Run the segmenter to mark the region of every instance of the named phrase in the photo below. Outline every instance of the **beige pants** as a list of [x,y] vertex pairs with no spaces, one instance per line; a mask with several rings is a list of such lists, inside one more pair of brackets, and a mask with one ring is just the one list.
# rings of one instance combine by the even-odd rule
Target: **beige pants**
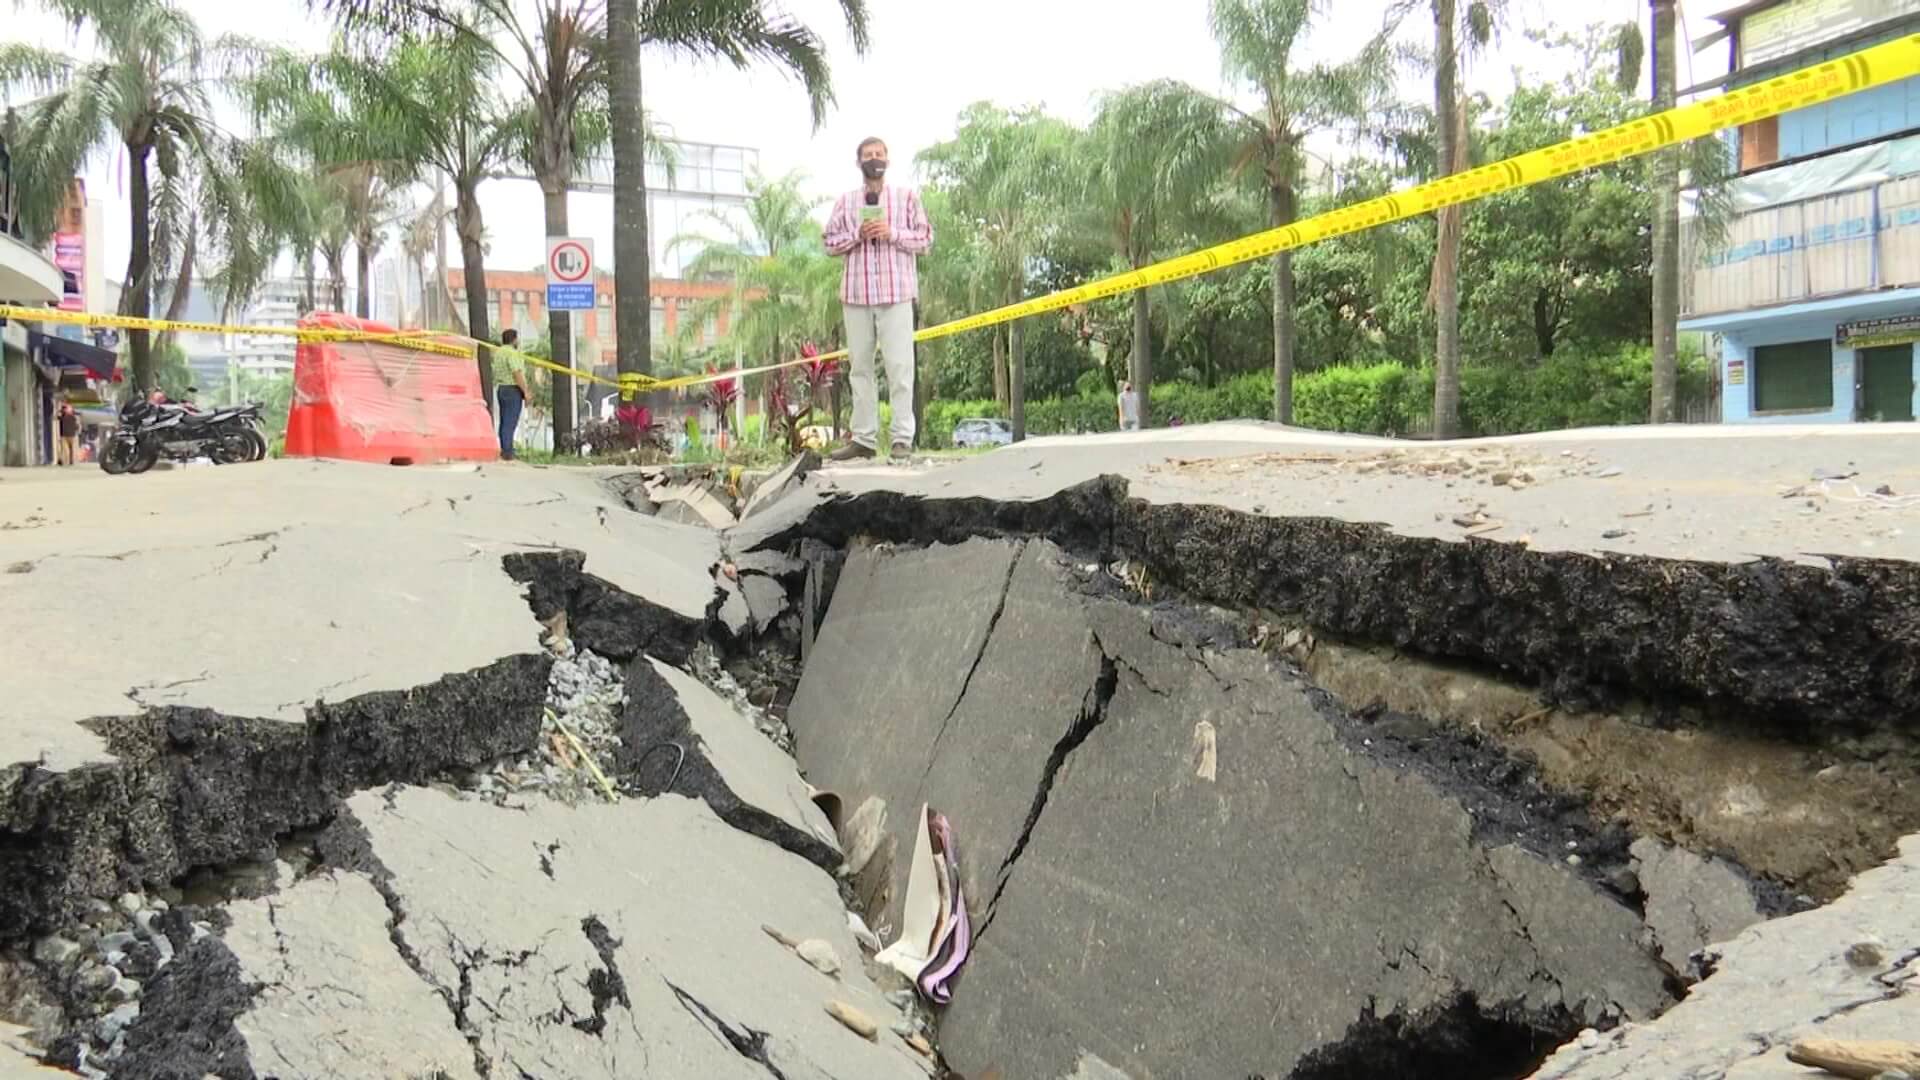
[[77,456],[77,436],[56,436],[56,460],[58,465],[71,465],[75,463]]
[[878,306],[844,305],[850,363],[850,383],[853,399],[851,434],[853,442],[876,450],[879,418],[875,359],[876,349],[884,358],[892,408],[891,441],[911,445],[914,438],[914,379],[913,306],[912,302]]

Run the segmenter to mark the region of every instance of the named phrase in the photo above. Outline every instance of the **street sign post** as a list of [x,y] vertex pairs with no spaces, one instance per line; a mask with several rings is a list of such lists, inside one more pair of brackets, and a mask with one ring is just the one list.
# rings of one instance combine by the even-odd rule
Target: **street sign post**
[[591,238],[570,238],[552,237],[548,239],[547,270],[547,306],[549,310],[592,310],[595,305],[593,242]]

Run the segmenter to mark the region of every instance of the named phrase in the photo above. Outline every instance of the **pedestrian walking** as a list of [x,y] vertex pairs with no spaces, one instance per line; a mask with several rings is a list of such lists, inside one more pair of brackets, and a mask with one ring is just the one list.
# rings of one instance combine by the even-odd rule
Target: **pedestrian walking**
[[501,336],[501,349],[490,350],[493,379],[496,385],[496,396],[500,453],[502,460],[515,459],[514,442],[516,430],[529,394],[525,362],[516,352],[519,335],[516,329],[506,329]]
[[78,459],[78,438],[80,430],[79,417],[70,402],[62,400],[57,417],[58,438],[56,450],[56,462],[62,466],[75,464]]
[[885,141],[870,137],[859,144],[855,157],[864,179],[861,187],[840,197],[824,230],[824,244],[830,254],[844,258],[841,294],[850,364],[853,413],[850,444],[828,456],[836,462],[872,458],[878,453],[879,423],[876,352],[884,358],[892,410],[891,455],[902,458],[910,454],[914,438],[914,304],[918,296],[917,257],[930,249],[933,229],[915,190],[885,183],[890,158]]
[[1140,429],[1140,397],[1130,381],[1121,381],[1116,404],[1119,428],[1123,431],[1134,431]]

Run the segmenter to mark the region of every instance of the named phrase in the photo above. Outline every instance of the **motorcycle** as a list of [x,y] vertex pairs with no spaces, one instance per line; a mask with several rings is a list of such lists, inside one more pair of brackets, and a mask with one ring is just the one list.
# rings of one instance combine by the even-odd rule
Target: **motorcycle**
[[267,446],[261,427],[259,405],[202,413],[183,405],[140,401],[131,402],[121,410],[119,426],[107,439],[99,458],[102,470],[110,474],[145,472],[163,457],[183,461],[205,456],[217,464],[231,464],[258,460],[266,456]]

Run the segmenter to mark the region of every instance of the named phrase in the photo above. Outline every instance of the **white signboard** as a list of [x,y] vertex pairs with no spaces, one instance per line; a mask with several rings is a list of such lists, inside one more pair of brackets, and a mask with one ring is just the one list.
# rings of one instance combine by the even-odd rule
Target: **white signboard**
[[593,242],[591,238],[566,238],[554,237],[548,239],[547,270],[547,307],[551,310],[592,310],[595,305]]
[[1741,67],[1749,67],[1798,52],[1877,24],[1920,11],[1920,0],[1789,0],[1745,17],[1739,24]]

